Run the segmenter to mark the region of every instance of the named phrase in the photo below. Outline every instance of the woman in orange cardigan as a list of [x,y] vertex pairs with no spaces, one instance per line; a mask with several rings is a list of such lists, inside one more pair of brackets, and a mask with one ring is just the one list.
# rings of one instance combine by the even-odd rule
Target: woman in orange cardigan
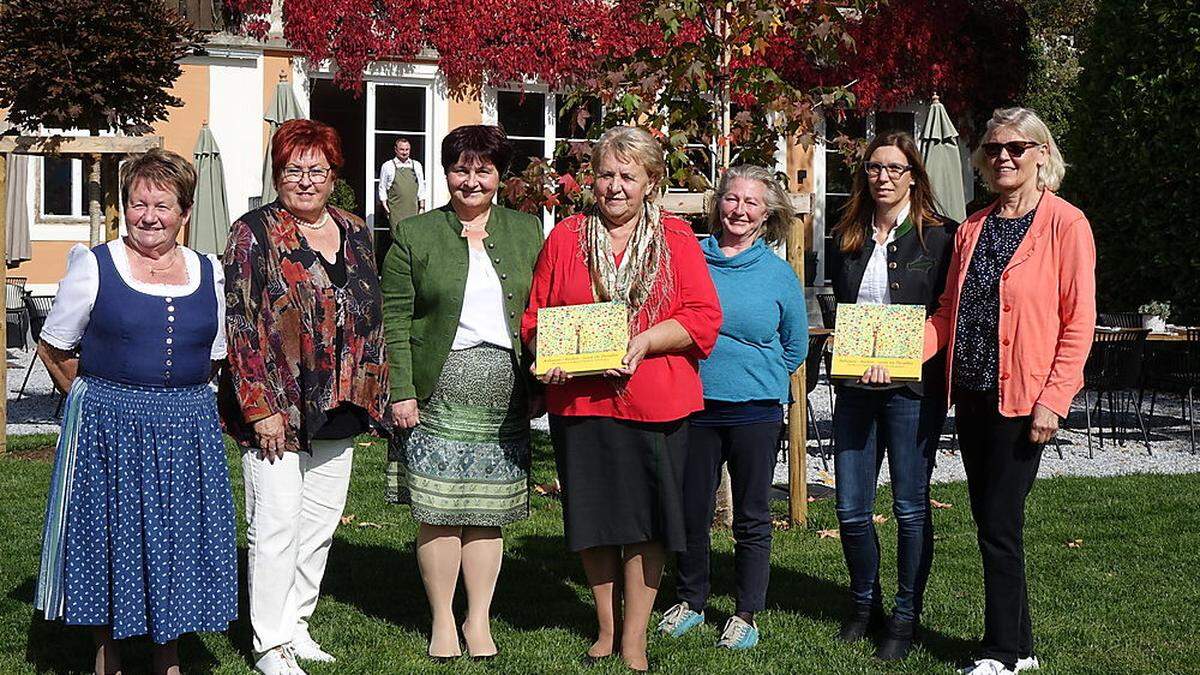
[[959,226],[940,309],[926,324],[926,357],[947,348],[947,373],[983,564],[985,595],[985,630],[979,659],[961,671],[981,675],[998,675],[1039,667],[1033,649],[1024,560],[1023,535],[1025,500],[1035,480],[1044,444],[1053,437],[1083,384],[1083,369],[1093,338],[1095,322],[1095,249],[1089,223],[1080,210],[1056,195],[1066,165],[1046,125],[1029,109],[1011,108],[996,111],[972,160],[999,198]]

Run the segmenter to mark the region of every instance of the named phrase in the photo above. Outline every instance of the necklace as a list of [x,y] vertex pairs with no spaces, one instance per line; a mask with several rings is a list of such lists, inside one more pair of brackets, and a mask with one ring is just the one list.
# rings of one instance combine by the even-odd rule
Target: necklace
[[309,223],[298,217],[296,219],[299,224],[307,229],[315,231],[321,229],[327,225],[330,219],[328,211],[323,211],[321,218],[315,223]]
[[[165,266],[155,267],[152,261],[146,257],[146,265],[152,277],[170,270],[180,258],[178,247],[171,248],[170,252],[159,259],[170,258]],[[132,250],[140,256],[143,255],[127,243],[126,247]]]

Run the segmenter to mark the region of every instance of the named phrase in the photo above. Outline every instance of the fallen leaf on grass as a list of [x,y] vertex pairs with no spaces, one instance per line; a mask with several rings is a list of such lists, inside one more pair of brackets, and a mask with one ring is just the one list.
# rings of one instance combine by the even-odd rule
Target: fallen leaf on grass
[[811,496],[807,496],[806,501],[809,503],[813,503],[817,501],[816,497]]
[[380,529],[384,526],[378,523],[367,521],[359,521],[356,526],[359,528],[371,528]]
[[791,525],[790,519],[785,517],[786,518],[776,518],[772,520],[772,525],[774,529],[778,530],[785,531],[790,529]]
[[882,524],[886,523],[890,519],[886,516],[881,514],[874,514],[873,517],[873,522],[876,524]]
[[1082,539],[1075,539],[1071,540],[1067,540],[1064,545],[1068,548],[1082,548],[1084,543]]
[[953,504],[940,502],[936,500],[931,498],[930,500],[930,504],[933,508],[940,509],[949,509],[953,508]]
[[829,538],[838,539],[840,540],[840,533],[839,529],[835,528],[831,529],[818,530],[819,539]]
[[353,522],[356,518],[356,514],[349,514],[341,517],[340,521],[342,525],[348,525]]
[[533,489],[538,494],[544,496],[555,498],[559,497],[561,490],[559,482],[557,480],[553,483],[539,484],[535,485]]
[[358,448],[359,447],[367,447],[371,445],[371,443],[369,442],[361,442],[357,443]]

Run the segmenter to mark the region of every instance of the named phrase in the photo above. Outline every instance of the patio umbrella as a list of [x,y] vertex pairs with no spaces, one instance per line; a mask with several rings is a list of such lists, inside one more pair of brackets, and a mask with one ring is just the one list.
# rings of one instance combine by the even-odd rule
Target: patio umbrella
[[208,125],[203,124],[193,152],[197,178],[197,182],[187,244],[197,252],[222,254],[225,248],[230,225],[222,162],[216,141]]
[[272,179],[271,152],[274,133],[284,122],[294,119],[303,118],[304,116],[290,83],[282,81],[277,84],[274,97],[264,116],[264,120],[270,124],[270,135],[263,164],[262,181],[263,187],[262,204],[267,204],[275,200],[277,196]]
[[966,219],[962,167],[958,143],[958,134],[945,108],[934,94],[920,142],[924,161],[939,208],[938,213],[959,223]]
[[29,178],[29,165],[33,158],[27,155],[9,154],[7,158],[7,204],[5,210],[6,248],[6,262],[8,267],[14,267],[21,262],[32,259],[27,194],[27,182]]

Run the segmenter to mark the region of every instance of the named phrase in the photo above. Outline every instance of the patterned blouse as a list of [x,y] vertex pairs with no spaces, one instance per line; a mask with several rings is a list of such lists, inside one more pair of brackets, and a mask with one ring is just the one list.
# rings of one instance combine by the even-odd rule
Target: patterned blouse
[[[287,450],[307,450],[314,433],[326,422],[326,412],[344,402],[363,408],[374,421],[384,424],[389,387],[379,283],[370,231],[358,217],[330,206],[329,213],[345,233],[342,252],[348,279],[343,288],[333,285],[318,256],[298,228],[296,218],[276,202],[246,214],[232,227],[224,257],[226,283],[228,364],[221,382],[222,417],[227,432],[245,447],[256,443],[251,423],[282,411],[287,419]],[[343,334],[340,352],[336,340],[339,325]]]
[[987,216],[972,255],[966,277],[961,289],[953,356],[953,388],[974,391],[996,391],[998,384],[999,358],[999,285],[1002,274],[1029,230],[1036,213],[1035,209],[1020,218],[1002,218],[994,211]]

